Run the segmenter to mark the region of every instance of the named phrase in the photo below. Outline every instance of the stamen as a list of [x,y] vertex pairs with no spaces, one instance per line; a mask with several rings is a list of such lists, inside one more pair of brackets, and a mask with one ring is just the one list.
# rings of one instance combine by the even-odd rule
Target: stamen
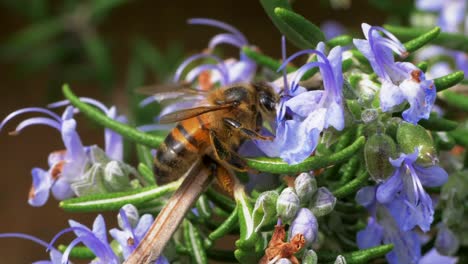
[[238,48],[242,48],[244,46],[248,44],[244,42],[237,35],[226,33],[223,34],[219,34],[213,37],[210,41],[208,45],[209,49],[213,50],[217,45],[224,44],[228,44],[234,46]]
[[232,26],[228,24],[214,19],[200,18],[193,18],[188,20],[188,24],[197,25],[205,25],[220,28],[232,33],[240,38],[244,43],[248,44],[248,42],[246,38],[239,30]]
[[35,112],[47,114],[58,122],[61,122],[61,120],[60,116],[53,112],[49,110],[44,108],[35,107],[31,107],[29,108],[25,108],[17,110],[9,114],[0,124],[0,131],[3,129],[4,125],[10,121],[13,118],[21,114],[26,113],[31,113]]

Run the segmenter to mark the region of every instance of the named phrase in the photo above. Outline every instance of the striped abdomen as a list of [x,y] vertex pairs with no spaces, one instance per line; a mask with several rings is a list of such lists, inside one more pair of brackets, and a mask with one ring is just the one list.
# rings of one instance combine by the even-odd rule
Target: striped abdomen
[[209,136],[208,131],[204,126],[199,116],[181,121],[169,134],[160,146],[157,151],[154,163],[155,165],[155,174],[159,184],[164,184],[176,180],[186,173],[188,169],[192,166],[194,162],[201,158],[205,154],[204,151],[209,141]]

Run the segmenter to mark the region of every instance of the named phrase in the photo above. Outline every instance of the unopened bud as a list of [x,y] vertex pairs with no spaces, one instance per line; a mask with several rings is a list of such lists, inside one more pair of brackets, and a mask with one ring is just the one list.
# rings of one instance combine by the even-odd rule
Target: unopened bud
[[288,223],[295,217],[298,210],[300,206],[300,202],[299,198],[295,192],[293,188],[289,187],[283,190],[278,198],[276,205],[277,214],[281,219],[284,223]]
[[383,133],[376,133],[368,138],[364,148],[364,154],[366,165],[367,170],[371,176],[376,182],[380,182],[386,179],[391,175],[394,170],[394,168],[390,162],[389,163],[389,158],[395,158],[396,152],[396,145],[393,139],[387,135]]
[[[126,216],[128,221],[132,227],[133,228],[135,228],[139,220],[139,214],[137,209],[134,205],[130,204],[127,204],[123,206],[120,211],[122,211],[123,211]],[[117,219],[119,227],[122,229],[126,228],[124,226],[124,224],[120,212],[117,215]]]
[[316,217],[320,217],[328,214],[333,211],[334,207],[336,203],[336,198],[328,189],[324,187],[320,187],[314,196],[309,207],[313,213]]
[[309,209],[305,208],[301,208],[292,222],[289,231],[289,238],[293,238],[295,236],[299,234],[303,235],[306,242],[305,247],[309,246],[310,244],[314,242],[317,236],[318,230],[318,225],[317,220],[313,213]]
[[318,257],[315,251],[311,249],[306,251],[305,252],[302,258],[302,264],[317,264],[318,262]]
[[297,177],[294,182],[295,188],[296,193],[300,200],[301,204],[305,204],[309,202],[317,190],[317,183],[315,177],[309,173],[302,173],[298,176]]
[[261,195],[257,198],[253,212],[253,220],[255,231],[258,232],[262,226],[276,218],[276,206],[279,195],[276,191],[269,191],[259,194]]
[[370,123],[374,121],[378,118],[378,113],[377,109],[366,109],[362,111],[361,116],[362,121],[367,124],[368,123]]
[[418,125],[414,125],[406,122],[402,122],[399,126],[397,132],[397,141],[403,153],[414,153],[415,148],[419,148],[419,153],[417,163],[423,166],[429,166],[434,165],[437,161],[437,156],[433,141],[431,136],[422,126]]

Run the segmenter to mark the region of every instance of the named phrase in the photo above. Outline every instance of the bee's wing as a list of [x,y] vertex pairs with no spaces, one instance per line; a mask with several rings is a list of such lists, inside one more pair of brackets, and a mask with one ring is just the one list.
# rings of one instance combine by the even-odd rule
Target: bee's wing
[[162,101],[168,99],[173,99],[184,96],[206,96],[207,91],[197,90],[191,88],[189,83],[182,82],[184,83],[179,83],[159,84],[144,86],[136,89],[136,93],[153,96],[154,100],[158,101]]
[[161,116],[159,120],[161,124],[173,123],[176,122],[187,119],[206,113],[219,110],[226,109],[231,107],[235,104],[233,103],[226,103],[228,104],[216,105],[200,106],[198,107],[187,109],[177,111]]

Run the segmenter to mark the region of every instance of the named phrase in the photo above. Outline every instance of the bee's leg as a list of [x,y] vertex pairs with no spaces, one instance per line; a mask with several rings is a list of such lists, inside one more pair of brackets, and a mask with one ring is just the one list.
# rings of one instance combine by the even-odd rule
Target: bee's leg
[[274,139],[273,137],[265,136],[260,135],[259,133],[253,130],[243,127],[242,123],[236,120],[229,118],[223,118],[223,120],[224,124],[231,128],[235,129],[242,133],[245,136],[252,139],[268,140],[272,140]]
[[220,161],[223,165],[234,170],[243,172],[248,171],[247,163],[235,152],[226,147],[224,143],[220,141],[216,134],[213,130],[210,130],[210,142],[213,149],[214,156],[215,160]]
[[223,166],[219,164],[215,163],[214,162],[215,166],[214,175],[221,189],[225,191],[232,197],[234,196],[234,187],[236,183],[236,180],[232,174]]

